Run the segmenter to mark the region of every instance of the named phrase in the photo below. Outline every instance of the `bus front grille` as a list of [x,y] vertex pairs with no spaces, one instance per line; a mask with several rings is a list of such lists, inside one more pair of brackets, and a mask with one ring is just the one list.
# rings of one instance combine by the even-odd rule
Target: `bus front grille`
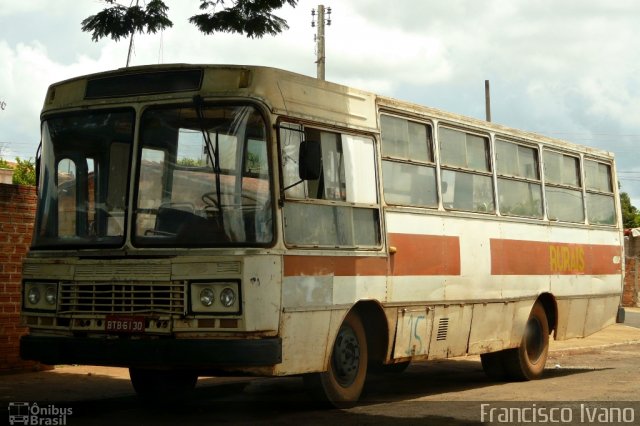
[[62,282],[60,293],[60,301],[58,313],[63,314],[81,313],[86,314],[123,314],[138,313],[185,314],[184,291],[184,282],[178,282],[77,282]]

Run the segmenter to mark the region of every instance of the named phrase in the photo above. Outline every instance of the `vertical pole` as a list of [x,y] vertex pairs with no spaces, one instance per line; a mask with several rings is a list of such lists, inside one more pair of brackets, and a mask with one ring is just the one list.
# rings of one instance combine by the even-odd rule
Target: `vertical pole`
[[126,67],[129,67],[132,50],[133,44],[134,33],[132,31],[130,41],[127,58],[126,65]]
[[491,122],[491,114],[490,93],[490,85],[489,80],[485,80],[485,101],[486,117],[486,121]]
[[324,14],[325,10],[323,5],[318,5],[317,32],[317,78],[320,80],[325,80],[325,19]]

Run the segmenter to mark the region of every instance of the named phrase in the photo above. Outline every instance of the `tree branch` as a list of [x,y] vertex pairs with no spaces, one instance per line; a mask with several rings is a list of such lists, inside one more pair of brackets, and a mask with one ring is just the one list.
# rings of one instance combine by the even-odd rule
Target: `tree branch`
[[104,0],[106,3],[114,5],[107,8],[95,15],[90,16],[82,21],[82,30],[85,32],[91,32],[93,41],[97,41],[105,37],[109,37],[116,41],[137,32],[155,33],[168,27],[172,27],[173,23],[169,20],[166,14],[168,8],[162,0],[151,0],[144,9],[138,5],[126,7],[116,3],[115,0]]
[[[260,38],[267,34],[276,35],[289,28],[285,20],[271,13],[274,9],[278,9],[287,4],[295,7],[298,0],[234,0],[232,6],[224,8],[226,0],[201,0],[200,10],[212,10],[208,13],[200,14],[192,16],[189,21],[197,26],[200,31],[206,34],[212,34],[216,32],[224,32],[244,34],[251,38]],[[218,6],[222,6],[222,10],[216,11]]]

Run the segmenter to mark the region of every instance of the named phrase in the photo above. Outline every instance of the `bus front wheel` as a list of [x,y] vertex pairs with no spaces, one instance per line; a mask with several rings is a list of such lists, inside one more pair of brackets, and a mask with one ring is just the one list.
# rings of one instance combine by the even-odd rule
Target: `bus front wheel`
[[158,370],[135,368],[130,368],[129,371],[131,382],[135,391],[138,396],[147,401],[164,401],[185,399],[195,387],[197,382],[198,376],[192,372],[173,370]]
[[359,398],[363,388],[367,372],[368,355],[366,337],[364,327],[358,315],[354,312],[350,312],[341,325],[333,345],[328,370],[324,372],[309,374],[304,377],[305,383],[310,389],[316,398],[333,406],[339,408],[349,407],[356,403]]

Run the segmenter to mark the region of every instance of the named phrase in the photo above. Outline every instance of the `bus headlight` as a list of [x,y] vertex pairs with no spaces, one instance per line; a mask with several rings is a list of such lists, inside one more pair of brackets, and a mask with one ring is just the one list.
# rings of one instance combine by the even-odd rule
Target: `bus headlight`
[[30,288],[28,292],[27,297],[29,304],[33,305],[37,305],[39,302],[41,297],[39,288],[34,286]]
[[241,312],[240,287],[240,281],[211,281],[209,282],[191,282],[189,292],[190,312],[197,314],[238,314]]
[[210,288],[204,288],[200,293],[200,301],[203,306],[208,307],[212,305],[215,299],[215,295],[212,289]]
[[223,306],[228,308],[232,306],[235,302],[236,298],[236,294],[235,293],[231,288],[227,287],[220,293],[220,302],[221,302]]
[[27,311],[29,310],[40,311],[56,311],[58,300],[58,283],[48,282],[33,282],[25,281],[23,285],[23,309]]
[[56,287],[52,286],[48,286],[45,291],[45,301],[50,305],[55,305],[57,301],[57,291]]

